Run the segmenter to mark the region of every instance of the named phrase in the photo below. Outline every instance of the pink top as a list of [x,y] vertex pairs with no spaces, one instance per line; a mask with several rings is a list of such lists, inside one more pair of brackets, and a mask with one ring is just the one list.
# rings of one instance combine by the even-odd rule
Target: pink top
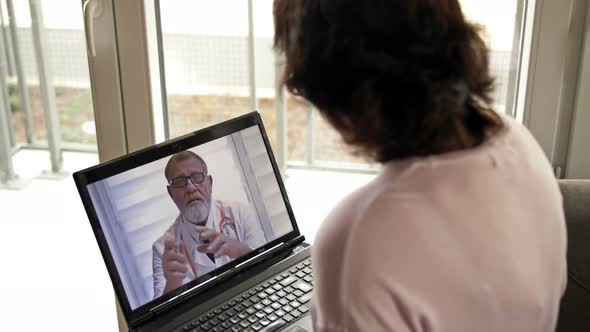
[[566,228],[560,192],[544,153],[527,130],[512,119],[504,118],[505,129],[480,147],[466,151],[449,153],[438,156],[387,163],[379,175],[371,182],[350,195],[337,206],[322,225],[315,240],[312,254],[315,277],[315,290],[312,308],[315,331],[380,331],[513,332],[554,331],[560,300],[566,286]]

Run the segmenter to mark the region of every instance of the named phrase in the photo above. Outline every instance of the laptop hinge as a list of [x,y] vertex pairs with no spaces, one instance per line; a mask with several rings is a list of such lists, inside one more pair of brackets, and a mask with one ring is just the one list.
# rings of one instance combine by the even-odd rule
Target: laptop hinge
[[272,256],[287,249],[291,250],[296,245],[304,241],[305,239],[303,235],[300,235],[286,242],[282,242],[263,252],[237,265],[233,268],[207,280],[200,284],[192,288],[187,290],[163,303],[151,309],[149,316],[154,316],[185,298],[189,295],[193,295],[208,287],[204,287],[210,285],[216,281],[220,281],[237,273],[243,270],[243,269]]

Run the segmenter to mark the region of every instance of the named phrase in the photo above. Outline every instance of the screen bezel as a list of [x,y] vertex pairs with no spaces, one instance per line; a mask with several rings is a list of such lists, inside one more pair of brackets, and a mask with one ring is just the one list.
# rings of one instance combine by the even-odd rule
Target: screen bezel
[[[259,113],[253,112],[191,133],[169,141],[155,145],[74,173],[73,177],[77,187],[104,260],[118,299],[127,322],[131,326],[137,321],[150,314],[151,309],[158,306],[182,294],[183,299],[191,298],[191,292],[183,294],[201,283],[232,269],[239,264],[280,244],[301,235],[298,227],[275,159]],[[292,225],[292,231],[235,260],[172,291],[142,305],[132,310],[121,279],[117,269],[114,259],[109,250],[107,241],[86,186],[93,183],[160,159],[168,157],[175,153],[195,147],[225,136],[233,134],[254,126],[258,126]],[[198,291],[209,288],[205,286]]]

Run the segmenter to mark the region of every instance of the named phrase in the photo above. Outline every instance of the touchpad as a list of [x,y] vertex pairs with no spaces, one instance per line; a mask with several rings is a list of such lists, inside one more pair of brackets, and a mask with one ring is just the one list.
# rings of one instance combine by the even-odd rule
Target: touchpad
[[290,327],[285,330],[287,332],[309,332],[313,331],[311,316],[312,315],[307,315],[295,323],[295,325]]
[[308,332],[308,331],[298,326],[296,326],[291,328],[286,332]]

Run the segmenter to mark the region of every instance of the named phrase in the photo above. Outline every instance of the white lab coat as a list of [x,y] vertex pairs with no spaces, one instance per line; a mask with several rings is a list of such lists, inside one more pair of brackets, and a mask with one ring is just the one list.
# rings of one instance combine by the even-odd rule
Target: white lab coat
[[[195,240],[194,225],[188,222],[183,222],[180,214],[168,229],[152,246],[153,258],[153,274],[154,298],[161,296],[164,290],[166,282],[163,271],[162,264],[162,256],[164,249],[164,243],[165,239],[175,239],[181,233],[188,251],[194,263],[198,276],[202,276],[223,265],[233,260],[227,256],[216,257],[214,263],[207,255],[197,251],[197,243]],[[220,233],[220,223],[222,216],[218,206],[222,206],[226,216],[230,217],[235,221],[236,227],[237,239],[252,249],[262,246],[266,241],[259,219],[249,206],[238,203],[216,201],[212,200],[210,212],[205,226]],[[183,281],[183,285],[195,279],[195,275],[188,263],[187,266],[188,273]]]

